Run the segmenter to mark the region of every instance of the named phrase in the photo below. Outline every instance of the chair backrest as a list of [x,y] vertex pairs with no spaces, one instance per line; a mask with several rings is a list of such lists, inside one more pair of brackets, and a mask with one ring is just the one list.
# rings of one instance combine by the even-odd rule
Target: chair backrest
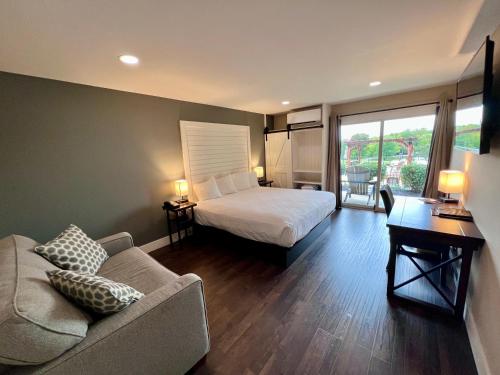
[[370,177],[370,172],[368,168],[360,166],[351,166],[346,169],[347,178],[352,194],[368,195],[368,189]]
[[392,192],[392,190],[388,184],[384,185],[380,188],[380,194],[382,198],[384,204],[385,210],[387,217],[390,214],[395,201],[394,196]]

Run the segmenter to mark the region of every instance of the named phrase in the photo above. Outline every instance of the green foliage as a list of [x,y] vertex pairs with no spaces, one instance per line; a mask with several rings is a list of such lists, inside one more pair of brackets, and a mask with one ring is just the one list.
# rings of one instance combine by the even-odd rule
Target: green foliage
[[[480,127],[476,124],[468,124],[470,125],[458,126],[456,129],[455,143],[455,147],[463,150],[478,151],[480,144]],[[466,130],[475,130],[472,132],[462,134],[458,134],[459,132]]]
[[359,134],[354,134],[351,138],[351,140],[356,141],[360,141],[369,140],[370,138],[368,134],[362,133],[357,133]]
[[[389,141],[392,139],[403,138],[407,139],[413,137],[417,139],[413,142],[414,150],[414,157],[418,158],[420,157],[427,158],[429,153],[432,136],[432,131],[425,129],[418,129],[416,130],[406,130],[398,133],[386,134],[384,138],[382,154],[384,160],[393,160],[397,157],[398,158],[402,155],[406,155],[407,151],[405,147],[399,143]],[[379,146],[378,142],[373,142],[362,146],[361,151],[360,159],[377,159],[379,151]],[[350,140],[369,140],[376,141],[380,138],[378,136],[370,138],[366,133],[359,133],[352,136]],[[344,140],[341,144],[341,158],[347,158],[347,148]],[[359,159],[358,150],[354,149],[351,155],[351,160],[354,161]]]
[[401,179],[404,187],[414,192],[421,192],[424,187],[426,176],[427,166],[418,164],[409,164],[411,165],[406,165],[402,167],[401,172]]
[[396,156],[402,154],[406,154],[406,149],[401,145],[397,143],[393,142],[386,142],[388,141],[384,142],[383,147],[382,153],[383,159],[393,159],[395,155]]

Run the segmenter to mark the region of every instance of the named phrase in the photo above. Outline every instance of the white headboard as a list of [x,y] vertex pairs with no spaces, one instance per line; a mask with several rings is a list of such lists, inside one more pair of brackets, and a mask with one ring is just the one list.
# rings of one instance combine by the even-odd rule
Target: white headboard
[[189,198],[196,201],[196,199],[192,190],[193,184],[205,181],[211,176],[220,176],[236,172],[249,171],[251,168],[251,157],[250,130],[248,126],[231,125],[223,124],[185,121],[180,121],[180,125],[185,177],[189,185]]

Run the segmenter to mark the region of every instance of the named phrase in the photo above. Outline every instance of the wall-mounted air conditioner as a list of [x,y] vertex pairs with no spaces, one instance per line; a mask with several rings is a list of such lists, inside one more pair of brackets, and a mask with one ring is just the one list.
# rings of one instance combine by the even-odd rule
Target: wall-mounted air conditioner
[[287,114],[287,124],[290,125],[302,126],[302,125],[306,126],[311,125],[317,125],[321,124],[322,120],[322,114],[321,107],[317,107],[319,108],[315,108],[301,111],[293,112]]

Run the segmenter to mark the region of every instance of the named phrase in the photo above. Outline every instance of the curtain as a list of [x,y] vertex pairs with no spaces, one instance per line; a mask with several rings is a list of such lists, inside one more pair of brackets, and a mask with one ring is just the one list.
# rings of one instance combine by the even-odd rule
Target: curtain
[[423,193],[423,197],[438,198],[438,190],[439,172],[444,169],[448,169],[450,161],[453,144],[455,119],[455,103],[451,101],[443,94],[439,101],[431,143],[428,168]]
[[340,156],[340,119],[338,116],[334,118],[330,117],[330,126],[328,148],[328,155],[326,179],[326,190],[333,192],[336,196],[336,208],[340,208],[342,196],[341,195]]

